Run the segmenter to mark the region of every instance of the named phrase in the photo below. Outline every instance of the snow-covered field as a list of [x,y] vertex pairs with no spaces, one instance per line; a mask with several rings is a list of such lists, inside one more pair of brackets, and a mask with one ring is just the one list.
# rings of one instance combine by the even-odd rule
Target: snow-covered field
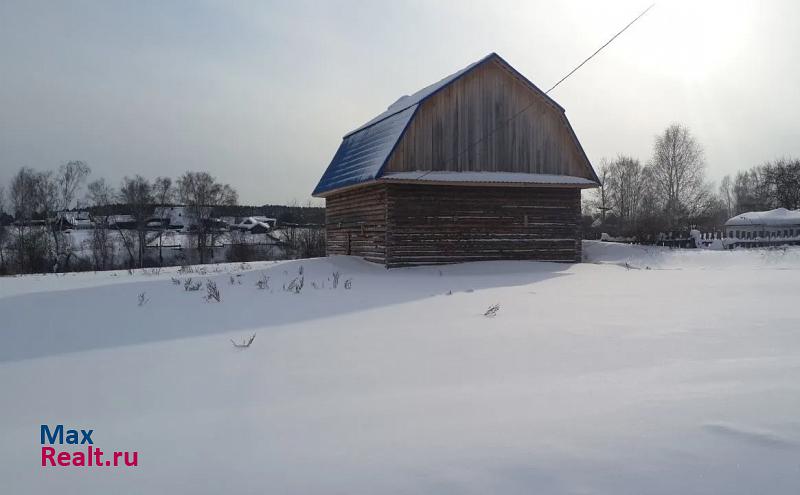
[[[172,284],[174,269],[156,275],[128,272],[0,278],[0,493],[376,494],[380,493],[555,494],[800,494],[800,251],[682,251],[588,242],[584,248],[588,263],[574,265],[522,262],[491,262],[387,271],[356,259],[340,258],[211,267],[194,279],[215,279],[222,292],[222,302],[204,302],[203,295]],[[104,450],[139,451],[139,467],[41,467],[40,424],[94,430],[93,443]],[[281,289],[297,275],[302,264],[304,285],[299,295]],[[257,333],[253,346],[242,351],[230,344]],[[272,290],[259,290],[254,284],[266,273]],[[495,318],[482,315],[495,302],[501,305]],[[330,288],[334,271],[342,272],[338,288]],[[137,305],[143,291],[150,302]]]

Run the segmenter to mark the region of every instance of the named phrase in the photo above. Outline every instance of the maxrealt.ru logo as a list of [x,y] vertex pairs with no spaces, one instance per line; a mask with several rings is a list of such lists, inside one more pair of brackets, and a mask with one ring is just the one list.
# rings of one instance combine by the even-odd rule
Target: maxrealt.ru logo
[[[93,437],[94,429],[65,429],[64,425],[59,424],[52,428],[48,425],[40,425],[41,461],[41,467],[57,466],[98,467],[120,467],[124,466],[133,467],[138,466],[138,451],[113,451],[106,456],[103,450],[95,446]],[[86,446],[70,450],[53,447],[53,445]]]

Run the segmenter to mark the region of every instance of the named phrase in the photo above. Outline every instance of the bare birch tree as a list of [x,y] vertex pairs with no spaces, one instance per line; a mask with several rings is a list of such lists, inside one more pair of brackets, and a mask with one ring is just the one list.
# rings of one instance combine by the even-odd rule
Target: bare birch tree
[[724,206],[728,218],[733,217],[736,213],[736,206],[733,180],[730,175],[726,175],[720,182],[719,191],[719,196],[723,206]]
[[114,259],[114,244],[110,229],[111,208],[114,201],[115,193],[113,189],[104,179],[100,178],[88,184],[87,189],[87,200],[92,207],[92,217],[94,228],[92,234],[92,256],[95,270],[105,270],[113,267]]
[[707,206],[710,194],[705,178],[705,163],[703,149],[687,128],[680,124],[672,124],[661,134],[656,137],[650,166],[655,183],[657,198],[664,211],[669,228],[674,228],[699,213]]
[[231,206],[236,204],[238,199],[236,191],[227,184],[220,183],[212,176],[206,172],[186,172],[177,181],[180,200],[186,207],[188,213],[194,224],[191,229],[196,238],[201,264],[205,263],[207,250],[209,245],[213,248],[214,239],[220,229],[213,220],[214,208],[220,206]]
[[59,208],[63,210],[70,209],[77,196],[77,191],[87,178],[91,171],[90,167],[83,161],[71,161],[60,166],[57,175],[57,186],[60,203]]
[[[172,203],[175,197],[175,190],[171,177],[161,176],[156,178],[153,182],[153,194],[155,203],[165,211],[166,206]],[[158,235],[159,253],[159,266],[163,266],[163,238],[168,226],[163,217],[159,218],[160,222]]]
[[[135,223],[137,235],[136,241],[137,257],[137,264],[139,268],[143,267],[145,250],[147,245],[147,222],[152,216],[154,204],[152,186],[149,181],[140,175],[137,175],[132,178],[125,177],[122,182],[119,192],[119,200],[128,208]],[[120,228],[118,230],[132,258],[131,240],[123,234]]]
[[15,219],[15,237],[13,242],[18,273],[41,271],[45,269],[44,256],[46,251],[47,237],[42,235],[44,229],[32,227],[32,222],[37,213],[40,175],[33,169],[23,166],[12,179],[10,190],[10,200]]
[[606,187],[611,207],[620,220],[623,229],[631,227],[638,217],[641,201],[643,174],[639,160],[623,155],[619,155],[616,160],[608,164],[608,170],[606,182]]

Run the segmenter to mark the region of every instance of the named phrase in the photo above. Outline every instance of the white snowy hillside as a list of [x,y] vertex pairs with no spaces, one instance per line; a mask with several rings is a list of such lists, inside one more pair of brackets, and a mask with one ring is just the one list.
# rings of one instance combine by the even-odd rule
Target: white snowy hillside
[[[347,257],[274,263],[208,266],[205,272],[115,273],[0,278],[0,476],[3,493],[223,494],[710,494],[800,494],[800,249],[731,251],[673,250],[587,241],[583,246],[587,263],[572,265],[526,262],[494,262],[389,270]],[[97,448],[138,452],[139,467],[41,467],[40,424],[92,429]],[[183,288],[190,276],[194,282],[216,281],[222,301],[207,302],[205,285],[195,292]],[[238,343],[257,335],[249,348],[234,348],[231,339]],[[497,304],[494,318],[483,314]]]

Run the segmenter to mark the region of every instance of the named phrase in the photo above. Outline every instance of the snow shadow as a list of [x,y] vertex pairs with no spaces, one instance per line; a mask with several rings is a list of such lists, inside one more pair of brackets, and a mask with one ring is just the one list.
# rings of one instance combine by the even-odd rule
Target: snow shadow
[[[240,273],[174,276],[181,279],[181,285],[173,285],[169,274],[140,282],[130,282],[68,290],[38,292],[0,298],[0,314],[4,315],[0,329],[0,363],[83,351],[218,334],[236,331],[267,331],[280,325],[307,322],[315,325],[314,320],[460,292],[475,292],[490,288],[528,285],[568,274],[569,264],[518,261],[480,262],[452,265],[405,268],[391,270],[351,257],[333,257],[288,262]],[[207,302],[205,286],[196,292],[185,291],[182,282],[190,276],[196,281],[214,280],[222,292],[222,302]],[[299,276],[302,268],[303,288],[299,293],[285,291],[283,287]],[[269,289],[259,289],[256,283],[269,276]],[[335,271],[340,274],[337,288],[332,288]],[[139,296],[142,292],[147,301],[140,307]]]

